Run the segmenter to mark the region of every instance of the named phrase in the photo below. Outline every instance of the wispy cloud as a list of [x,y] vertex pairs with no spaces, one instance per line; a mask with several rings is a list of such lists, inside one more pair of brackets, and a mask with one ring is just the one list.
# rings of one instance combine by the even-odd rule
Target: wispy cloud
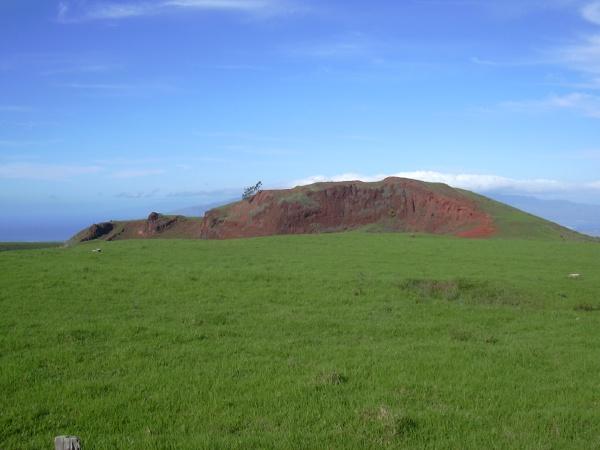
[[414,179],[430,182],[444,183],[454,187],[471,190],[484,193],[489,192],[495,192],[533,194],[554,193],[573,191],[579,189],[600,189],[600,182],[593,182],[577,185],[549,179],[532,179],[520,180],[496,175],[484,174],[456,174],[431,171],[412,171],[389,174],[381,174],[370,176],[354,173],[348,173],[332,176],[313,176],[291,182],[290,186],[304,185],[317,182],[358,180],[367,182],[378,181],[390,176]]
[[297,6],[286,0],[153,0],[138,2],[110,2],[78,3],[70,1],[61,1],[58,7],[57,18],[60,23],[72,23],[99,20],[118,20],[146,16],[150,16],[184,11],[225,12],[249,14],[256,16],[268,16],[291,13],[300,10]]
[[70,74],[93,74],[107,72],[114,70],[117,66],[110,65],[97,63],[98,64],[89,63],[87,64],[83,64],[66,66],[58,68],[54,68],[42,71],[40,75],[47,76]]
[[600,76],[600,34],[595,34],[586,36],[577,42],[552,50],[555,55],[557,63],[570,69],[595,76]]
[[64,180],[69,178],[93,174],[101,172],[103,168],[99,166],[77,165],[71,165],[31,163],[22,162],[16,163],[0,164],[0,178],[9,179],[21,179],[38,180],[53,181]]
[[589,149],[577,152],[572,152],[567,155],[570,159],[594,160],[600,160],[600,149]]
[[539,58],[535,59],[530,58],[526,60],[508,60],[500,61],[502,60],[483,59],[475,56],[470,58],[471,63],[482,66],[486,66],[500,68],[515,68],[522,67],[535,66],[543,64],[551,64],[554,62],[547,59],[543,59]]
[[580,5],[585,0],[506,0],[502,1],[490,0],[411,0],[414,2],[422,5],[459,7],[466,8],[477,8],[497,18],[508,20],[528,15],[551,10],[562,10],[571,8]]
[[28,106],[18,105],[0,105],[0,112],[19,113],[23,113],[32,112],[33,108]]
[[558,110],[570,110],[588,117],[595,118],[600,118],[600,96],[579,92],[575,92],[563,95],[555,95],[539,100],[511,101],[502,103],[502,106],[508,108],[516,110],[536,112],[544,112]]
[[233,198],[239,196],[242,189],[238,188],[234,189],[230,189],[210,190],[198,190],[178,191],[172,192],[167,194],[167,197],[178,198],[193,198],[204,197],[208,198],[229,197]]
[[62,142],[62,141],[58,139],[33,141],[35,140],[4,140],[0,139],[0,147],[13,148],[29,147],[46,146],[56,144]]
[[122,192],[116,195],[115,197],[119,198],[128,199],[135,199],[152,198],[156,197],[160,193],[160,189],[154,189],[154,190],[146,192]]
[[6,54],[3,61],[12,69],[19,69],[38,73],[43,76],[50,77],[68,74],[80,74],[84,76],[110,72],[122,69],[125,65],[116,61],[110,56],[94,52],[90,53],[41,52],[21,52],[21,53]]
[[114,172],[111,176],[114,178],[121,179],[135,178],[153,176],[161,175],[165,173],[165,171],[161,169],[130,169],[126,170],[122,170]]
[[249,64],[215,64],[213,65],[199,65],[198,67],[202,69],[211,70],[226,71],[230,71],[234,72],[239,71],[259,72],[263,71],[268,70],[268,67],[264,66]]
[[174,85],[162,83],[117,83],[103,82],[91,83],[70,82],[66,83],[57,83],[53,85],[58,88],[69,89],[90,95],[97,96],[141,96],[158,93],[161,94],[168,94],[178,92],[179,89]]
[[596,189],[600,190],[600,179],[599,181],[595,181],[587,184],[587,187],[592,189]]
[[[510,60],[498,60],[491,58],[472,57],[471,62],[476,65],[500,68],[517,68],[535,66],[557,67],[571,72],[579,77],[578,82],[560,83],[566,86],[578,86],[582,88],[596,89],[600,87],[600,33],[594,32],[572,37],[563,44],[539,50],[525,58]],[[581,17],[591,23],[600,25],[600,1],[586,5],[581,11]],[[581,83],[581,79],[586,80]]]
[[233,139],[238,140],[266,142],[280,142],[289,140],[282,137],[266,135],[254,134],[243,132],[210,131],[197,131],[192,134],[199,137],[206,138],[225,139],[229,140]]
[[600,1],[596,1],[586,5],[582,9],[582,16],[590,22],[600,25]]
[[262,146],[258,147],[257,146],[239,145],[226,145],[221,148],[226,151],[245,154],[257,156],[278,157],[299,155],[301,153],[296,150],[286,148],[274,147],[270,148]]
[[[478,65],[501,68],[514,68],[530,66],[544,66],[558,68],[562,70],[560,77],[555,77],[551,84],[575,91],[551,95],[541,99],[512,101],[504,102],[502,106],[518,110],[534,112],[541,112],[555,110],[569,110],[588,117],[600,118],[600,97],[594,93],[600,89],[600,32],[592,32],[572,37],[570,42],[548,48],[538,52],[527,59],[514,61],[500,61],[475,57],[471,58],[471,62]],[[553,8],[569,8],[579,14],[582,19],[594,25],[600,25],[600,0],[589,2],[582,0],[552,0],[547,6]],[[528,1],[529,7],[541,8],[543,2]]]
[[137,87],[134,85],[125,84],[103,83],[81,83],[73,82],[71,83],[66,83],[56,84],[57,88],[58,87],[70,88],[80,90],[107,91],[120,91],[131,90]]
[[386,50],[384,44],[374,40],[368,36],[362,33],[353,33],[348,35],[335,37],[283,47],[283,53],[292,57],[305,57],[329,60],[334,59],[338,60],[343,59],[368,59],[374,62],[381,61],[381,55]]

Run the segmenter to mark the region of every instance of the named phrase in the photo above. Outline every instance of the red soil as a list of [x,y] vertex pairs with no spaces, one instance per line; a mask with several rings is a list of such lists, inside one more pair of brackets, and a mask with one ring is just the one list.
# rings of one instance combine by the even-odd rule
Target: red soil
[[210,211],[206,214],[199,236],[206,239],[222,239],[283,234],[299,234],[348,230],[371,226],[380,230],[418,232],[441,234],[452,234],[463,237],[487,237],[495,233],[492,218],[464,195],[446,186],[427,184],[419,181],[396,178],[389,178],[379,183],[346,182],[342,183],[325,183],[288,190],[261,192],[248,201],[238,202],[228,207]]
[[202,220],[178,216],[165,216],[152,212],[146,220],[102,224],[93,226],[77,235],[74,240],[79,242],[98,238],[107,240],[162,237],[173,238],[227,239],[286,234],[299,234],[342,231],[363,228],[368,228],[377,231],[392,231],[415,232],[452,235],[469,238],[483,238],[495,234],[493,219],[465,194],[448,186],[398,178],[387,178],[381,182],[367,183],[360,182],[322,183],[285,190],[262,191],[249,199],[209,211]]

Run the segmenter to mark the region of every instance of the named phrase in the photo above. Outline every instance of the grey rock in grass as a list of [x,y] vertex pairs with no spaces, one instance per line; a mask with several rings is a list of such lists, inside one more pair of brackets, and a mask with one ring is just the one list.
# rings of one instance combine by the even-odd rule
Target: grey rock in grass
[[80,439],[75,436],[57,436],[54,441],[55,443],[55,450],[81,450],[81,446]]

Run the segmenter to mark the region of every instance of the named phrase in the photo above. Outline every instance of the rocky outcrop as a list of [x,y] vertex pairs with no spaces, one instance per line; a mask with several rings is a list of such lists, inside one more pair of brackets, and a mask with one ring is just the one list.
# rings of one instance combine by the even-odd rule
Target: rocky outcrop
[[[151,213],[146,220],[110,222],[95,225],[73,237],[74,243],[95,239],[186,238],[219,239],[239,238],[286,234],[302,234],[364,229],[374,231],[420,232],[473,238],[493,236],[498,232],[497,225],[491,214],[508,207],[500,204],[490,205],[491,200],[444,185],[399,178],[388,178],[380,182],[370,183],[356,181],[332,183],[320,183],[291,189],[262,191],[247,199],[208,211],[203,218],[161,215],[155,212]],[[564,229],[536,218],[542,227],[557,229],[556,233],[563,233]],[[512,209],[511,214],[525,214]]]
[[444,185],[433,185],[419,181],[397,178],[389,178],[377,183],[350,182],[336,183],[323,183],[287,190],[260,192],[248,201],[244,201],[210,211],[205,216],[200,233],[201,237],[207,239],[221,239],[284,234],[298,234],[341,231],[369,227],[376,230],[419,232],[439,234],[450,234],[467,237],[485,237],[494,234],[495,230],[492,218],[478,207],[476,203],[460,192]]
[[148,217],[144,225],[143,234],[147,237],[149,237],[160,234],[172,227],[180,220],[181,216],[165,216],[155,212],[152,212]]
[[102,223],[96,224],[93,225],[83,232],[79,238],[79,242],[84,242],[92,240],[99,239],[108,235],[112,232],[114,228],[114,224],[110,222],[106,222]]

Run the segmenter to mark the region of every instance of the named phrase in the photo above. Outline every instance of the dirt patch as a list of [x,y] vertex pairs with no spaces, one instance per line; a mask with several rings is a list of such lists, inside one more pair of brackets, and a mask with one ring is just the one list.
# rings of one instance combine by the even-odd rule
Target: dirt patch
[[378,437],[377,441],[381,444],[388,444],[395,440],[404,438],[413,434],[418,430],[419,424],[415,419],[405,414],[394,411],[388,406],[383,405],[376,408],[365,410],[362,414],[362,419],[376,428]]
[[322,372],[318,374],[315,378],[315,384],[317,387],[342,385],[348,382],[348,377],[342,373],[335,371],[331,371],[329,372]]
[[404,280],[399,283],[399,288],[418,301],[424,301],[436,299],[450,301],[460,301],[471,304],[504,305],[514,306],[522,304],[526,299],[522,293],[510,286],[483,281],[464,279],[460,278],[458,279],[443,280],[421,279],[410,279]]

